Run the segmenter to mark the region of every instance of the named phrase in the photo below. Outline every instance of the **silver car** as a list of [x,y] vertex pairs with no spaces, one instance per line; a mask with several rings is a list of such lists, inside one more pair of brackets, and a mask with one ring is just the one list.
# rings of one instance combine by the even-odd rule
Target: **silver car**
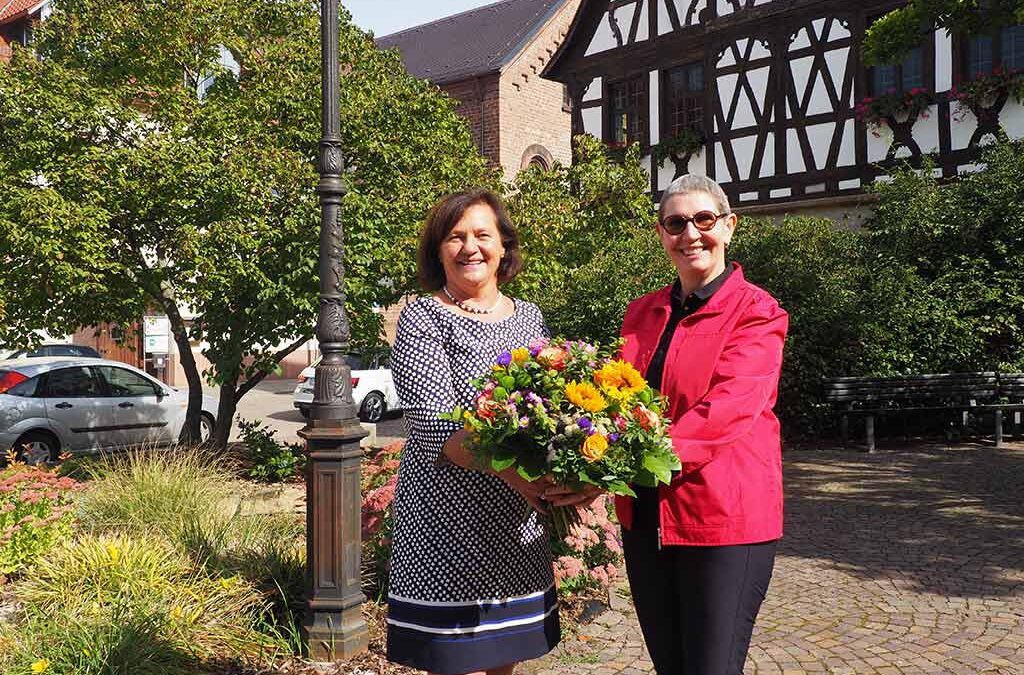
[[[62,452],[78,453],[146,444],[162,445],[176,442],[184,425],[188,393],[169,387],[142,371],[117,361],[78,357],[35,357],[0,362],[0,453],[12,448],[27,462],[55,461]],[[214,400],[204,395],[201,416],[201,435],[204,441],[212,432],[217,408]]]

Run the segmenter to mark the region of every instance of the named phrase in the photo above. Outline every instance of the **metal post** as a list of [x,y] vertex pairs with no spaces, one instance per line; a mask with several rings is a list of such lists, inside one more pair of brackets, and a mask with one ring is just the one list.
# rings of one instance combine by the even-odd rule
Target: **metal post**
[[340,134],[339,99],[338,0],[321,0],[322,84],[322,138],[320,144],[320,179],[318,187],[321,209],[319,262],[320,302],[316,333],[323,357],[315,372],[315,392],[309,423],[298,433],[307,443],[306,491],[307,495],[307,608],[303,627],[310,658],[319,661],[333,661],[347,658],[368,648],[368,631],[362,616],[360,518],[360,440],[367,435],[358,422],[352,398],[350,369],[344,358],[350,335],[345,305],[342,225],[340,207],[346,189],[341,178],[344,165]]

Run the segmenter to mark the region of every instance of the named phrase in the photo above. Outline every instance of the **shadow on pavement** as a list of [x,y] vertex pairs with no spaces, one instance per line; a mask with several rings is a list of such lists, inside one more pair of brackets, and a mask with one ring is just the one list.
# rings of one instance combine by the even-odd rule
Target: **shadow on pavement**
[[882,450],[870,455],[851,450],[787,451],[784,457],[786,484],[786,531],[780,553],[811,559],[828,560],[852,575],[866,579],[898,579],[923,591],[943,596],[997,598],[1019,594],[1024,586],[1024,444],[1015,443],[1004,449],[970,446],[950,449],[926,445]]

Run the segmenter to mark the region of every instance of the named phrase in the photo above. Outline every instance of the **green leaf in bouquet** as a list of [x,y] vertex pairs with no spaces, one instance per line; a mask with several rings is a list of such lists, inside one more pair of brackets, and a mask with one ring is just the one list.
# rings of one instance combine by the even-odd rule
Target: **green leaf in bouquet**
[[457,406],[449,413],[441,413],[438,415],[439,419],[450,421],[461,422],[463,421],[463,417],[466,409],[461,406]]
[[617,480],[606,484],[605,486],[608,492],[615,495],[624,496],[637,497],[636,493],[630,488],[628,484],[621,480]]
[[526,389],[532,384],[532,380],[527,372],[520,370],[522,371],[518,372],[515,378],[515,385],[520,388]]
[[644,469],[653,474],[658,482],[668,484],[671,480],[671,473],[674,468],[679,468],[679,459],[673,454],[669,457],[667,453],[651,453],[644,456],[642,464]]
[[517,467],[517,473],[526,480],[532,482],[537,480],[546,474],[546,469],[542,466],[527,466],[520,463]]
[[654,474],[644,469],[642,469],[633,476],[632,483],[637,486],[649,488],[653,488],[657,486],[658,482]]
[[500,402],[508,400],[508,391],[503,387],[499,386],[493,390],[492,395],[495,400]]
[[495,456],[491,458],[491,467],[493,471],[498,472],[504,471],[516,463],[516,456]]

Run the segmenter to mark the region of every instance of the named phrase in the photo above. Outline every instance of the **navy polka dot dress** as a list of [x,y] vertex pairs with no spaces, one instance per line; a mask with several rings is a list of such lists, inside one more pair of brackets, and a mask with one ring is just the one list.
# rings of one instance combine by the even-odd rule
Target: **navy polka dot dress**
[[515,314],[499,322],[486,322],[453,313],[433,297],[416,300],[402,311],[392,354],[392,373],[407,419],[408,439],[403,451],[394,504],[395,524],[389,595],[388,659],[433,673],[454,674],[483,670],[538,657],[553,648],[559,640],[557,598],[548,543],[543,524],[523,498],[497,477],[455,465],[442,457],[442,446],[462,424],[438,419],[458,405],[470,406],[476,395],[471,381],[487,372],[501,352],[522,346],[548,333],[537,306],[515,299]]

